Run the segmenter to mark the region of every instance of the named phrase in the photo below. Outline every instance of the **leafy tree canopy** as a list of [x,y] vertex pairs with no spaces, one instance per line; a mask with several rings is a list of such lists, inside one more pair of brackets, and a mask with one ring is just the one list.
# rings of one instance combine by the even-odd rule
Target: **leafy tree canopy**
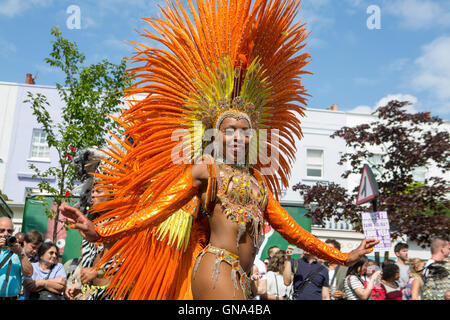
[[[378,210],[387,211],[390,221],[392,239],[405,235],[423,246],[428,245],[434,236],[447,236],[450,224],[450,216],[449,185],[447,180],[442,178],[449,169],[450,142],[448,130],[443,127],[443,120],[437,117],[431,117],[427,112],[412,114],[407,113],[404,108],[409,102],[390,101],[386,106],[379,108],[376,112],[378,120],[369,124],[364,124],[354,127],[345,127],[333,133],[332,138],[342,138],[351,152],[343,154],[338,165],[350,164],[350,169],[344,172],[343,178],[348,178],[350,174],[360,175],[363,164],[369,164],[376,176],[380,194],[378,200]],[[370,210],[366,205],[356,205],[357,188],[350,193],[335,183],[324,185],[317,184],[313,186],[298,183],[292,188],[303,196],[306,205],[314,204],[311,214],[316,222],[321,224],[328,219],[344,219],[352,223],[357,231],[361,231],[361,213]],[[415,171],[429,169],[431,165],[436,166],[442,174],[426,177],[424,181],[415,181]],[[374,148],[379,151],[375,155]]]

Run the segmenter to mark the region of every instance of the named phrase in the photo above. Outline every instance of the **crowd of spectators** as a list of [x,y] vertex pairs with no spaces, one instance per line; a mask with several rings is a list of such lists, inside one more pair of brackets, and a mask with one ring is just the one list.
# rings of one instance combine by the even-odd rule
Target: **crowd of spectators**
[[[450,250],[450,242],[443,238],[436,238],[430,243],[431,257],[428,261],[408,257],[408,244],[398,243],[394,248],[396,260],[387,259],[380,264],[364,255],[354,266],[348,267],[323,261],[307,252],[302,252],[297,260],[292,255],[300,253],[296,247],[288,246],[284,251],[274,245],[268,251],[268,258],[263,261],[256,259],[252,275],[255,299],[269,300],[450,300],[449,268],[448,257]],[[14,235],[13,223],[10,218],[0,217],[0,300],[15,300],[19,299],[30,300],[84,300],[109,299],[104,291],[108,283],[100,272],[91,268],[101,256],[103,250],[86,242],[82,243],[80,257],[67,261],[63,266],[56,244],[44,240],[40,232],[32,230],[25,234],[19,232]],[[326,243],[340,250],[340,243],[330,238]]]
[[[298,259],[291,258],[296,247],[288,246],[285,251],[277,247],[271,247],[269,257],[265,259],[266,269],[255,266],[253,278],[258,290],[258,299],[277,300],[450,300],[449,264],[450,242],[446,238],[435,237],[430,244],[431,258],[425,261],[416,257],[408,258],[408,245],[404,243],[397,243],[394,248],[396,259],[388,259],[380,263],[364,255],[357,263],[350,267],[343,266],[318,259],[307,252],[303,252]],[[333,239],[327,239],[326,243],[340,250],[340,243]],[[279,263],[283,261],[283,266]]]

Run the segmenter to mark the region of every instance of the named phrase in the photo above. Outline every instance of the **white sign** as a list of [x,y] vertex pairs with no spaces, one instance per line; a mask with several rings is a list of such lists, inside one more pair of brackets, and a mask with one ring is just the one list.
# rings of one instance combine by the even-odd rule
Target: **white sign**
[[364,234],[366,239],[368,238],[373,239],[380,240],[380,243],[374,247],[374,252],[388,251],[391,247],[391,243],[390,230],[388,216],[386,211],[380,211],[376,212],[366,212],[362,213],[362,223]]

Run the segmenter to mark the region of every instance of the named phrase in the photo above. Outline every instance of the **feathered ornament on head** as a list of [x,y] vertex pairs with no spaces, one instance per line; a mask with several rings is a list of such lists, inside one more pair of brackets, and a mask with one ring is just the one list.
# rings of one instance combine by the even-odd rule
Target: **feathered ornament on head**
[[95,175],[98,174],[103,173],[104,169],[111,166],[106,162],[112,159],[108,155],[98,148],[93,147],[78,151],[73,160],[74,167],[75,165],[77,177],[81,183],[71,192],[76,195],[79,195],[80,199],[74,206],[78,208],[87,216],[90,205],[92,192],[94,185],[100,181],[100,178]]
[[[265,141],[257,141],[271,153],[275,151],[279,154],[276,167],[265,176],[269,187],[275,195],[279,194],[282,185],[287,186],[291,167],[295,158],[295,138],[301,139],[302,134],[299,117],[303,116],[307,93],[301,83],[301,76],[310,72],[302,70],[309,61],[309,53],[300,52],[306,44],[307,32],[303,24],[294,21],[300,5],[299,0],[198,0],[196,9],[192,0],[187,0],[189,14],[178,0],[168,1],[166,7],[161,7],[161,18],[144,18],[157,32],[144,31],[141,35],[160,44],[154,47],[135,43],[137,52],[129,61],[142,65],[127,70],[136,83],[126,90],[128,107],[117,120],[121,123],[126,133],[134,141],[133,145],[122,141],[125,152],[120,152],[112,148],[116,156],[115,174],[105,176],[102,183],[116,195],[115,207],[119,203],[125,207],[142,207],[146,202],[156,198],[185,168],[179,163],[190,164],[202,153],[203,141],[206,129],[219,127],[222,120],[230,116],[239,119],[247,119],[258,136],[262,128],[270,131]],[[268,160],[259,154],[253,168],[260,170]],[[172,160],[174,153],[183,160],[176,163]]]

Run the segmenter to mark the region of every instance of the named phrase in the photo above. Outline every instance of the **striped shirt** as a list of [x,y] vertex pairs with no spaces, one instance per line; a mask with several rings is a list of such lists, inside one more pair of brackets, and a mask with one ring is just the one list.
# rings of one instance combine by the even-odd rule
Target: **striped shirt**
[[[98,246],[83,239],[82,242],[82,251],[81,264],[82,268],[90,268],[94,266],[94,261],[97,256],[102,252],[104,248],[103,243]],[[102,289],[94,290],[93,294],[88,297],[87,300],[109,300],[109,296],[106,293],[106,288]],[[114,258],[112,258],[102,266],[106,271],[112,265]]]
[[361,298],[360,298],[356,295],[355,290],[359,288],[364,289],[364,284],[362,280],[358,277],[354,275],[350,275],[346,277],[344,284],[345,293],[347,297],[347,300],[361,300]]

